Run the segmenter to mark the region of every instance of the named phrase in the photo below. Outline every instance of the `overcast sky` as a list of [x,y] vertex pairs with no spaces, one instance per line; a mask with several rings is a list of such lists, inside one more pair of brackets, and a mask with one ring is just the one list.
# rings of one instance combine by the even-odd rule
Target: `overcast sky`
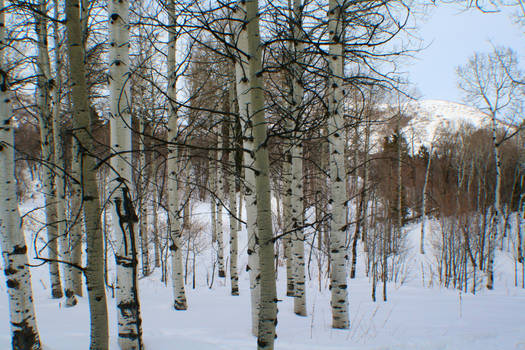
[[525,28],[519,27],[507,13],[483,13],[477,10],[460,11],[458,7],[442,4],[431,9],[427,19],[419,21],[419,35],[429,47],[421,52],[416,54],[416,58],[407,68],[410,80],[414,83],[422,99],[436,99],[463,102],[461,93],[457,87],[455,69],[459,65],[465,64],[470,56],[476,51],[491,51],[489,40],[496,45],[512,47],[517,53],[521,68],[525,67]]

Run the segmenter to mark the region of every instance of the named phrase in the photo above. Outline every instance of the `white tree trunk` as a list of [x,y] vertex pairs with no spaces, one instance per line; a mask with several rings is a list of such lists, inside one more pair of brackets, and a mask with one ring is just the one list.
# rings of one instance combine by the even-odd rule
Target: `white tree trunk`
[[[370,146],[370,116],[367,112],[365,123],[365,130],[364,161],[363,190],[363,206],[362,215],[363,215],[361,223],[362,223],[362,241],[364,244],[364,250],[368,253],[368,221],[369,223],[368,214],[369,190],[368,191],[369,183],[369,174],[370,164],[369,160]],[[369,268],[367,266],[367,273]]]
[[[285,142],[285,148],[282,175],[282,184],[283,188],[282,201],[283,223],[282,228],[283,232],[289,232],[292,228],[292,179],[292,153],[293,141]],[[287,284],[286,295],[293,297],[295,294],[294,269],[294,261],[293,246],[295,241],[292,234],[285,235],[283,240],[284,248],[284,254],[286,261],[286,276]],[[288,123],[288,129],[291,130],[294,126]]]
[[[99,200],[98,188],[95,173],[95,159],[89,156],[85,149],[80,149],[82,160],[82,182],[77,190],[83,193],[83,205],[85,218],[87,242],[87,265],[84,270],[88,293],[91,323],[91,333],[90,350],[108,350],[108,322],[104,278],[104,252],[103,237],[101,227],[101,210]],[[84,52],[82,42],[82,34],[79,15],[79,0],[66,0],[66,19],[68,56],[71,69],[71,79],[73,107],[73,139],[88,149],[93,149],[93,141],[91,137],[91,130],[92,120],[89,112],[88,95],[84,62]]]
[[154,244],[154,255],[155,267],[161,267],[161,249],[159,233],[158,226],[158,208],[159,208],[158,204],[160,200],[156,183],[154,183],[153,186],[153,194],[152,192],[153,198],[153,221],[152,226],[153,224]]
[[221,149],[223,148],[223,136],[219,135],[217,145],[218,149],[217,154],[217,184],[216,199],[217,231],[216,235],[217,247],[218,269],[218,277],[225,277],[224,251],[223,240],[223,209],[222,211],[225,196],[224,185],[224,174],[222,161],[223,157],[223,153]]
[[[302,227],[304,226],[303,179],[303,133],[299,131],[292,134],[293,140],[291,152],[291,170],[292,174],[291,183],[291,212],[292,228],[294,231],[292,249],[294,293],[294,313],[301,316],[306,316],[305,273],[304,248],[304,231]],[[292,42],[292,53],[293,61],[291,65],[292,80],[291,103],[292,120],[297,124],[295,130],[300,130],[302,125],[303,101],[304,90],[303,83],[303,77],[304,73],[302,68],[304,49],[302,23],[302,16],[303,6],[301,0],[294,0],[293,5],[293,16],[292,35],[294,39]]]
[[502,216],[501,195],[502,169],[501,163],[500,148],[501,144],[497,139],[497,125],[496,114],[493,112],[491,116],[492,120],[491,124],[492,130],[493,149],[496,168],[496,181],[494,199],[494,214],[492,224],[490,228],[490,233],[488,238],[487,265],[487,289],[493,289],[494,283],[494,259],[497,242],[499,238],[499,228]]
[[142,275],[145,276],[149,275],[150,271],[149,266],[150,265],[149,258],[149,235],[148,208],[150,191],[149,190],[149,166],[146,159],[146,139],[148,131],[148,122],[144,119],[140,121],[141,125],[141,137],[139,137],[139,167],[140,171],[138,175],[137,184],[138,188],[140,191],[138,201],[139,199],[139,208],[140,212],[139,221],[141,249]]
[[[69,247],[70,261],[76,266],[82,266],[82,238],[83,224],[82,197],[80,183],[82,175],[81,174],[81,167],[82,155],[78,143],[73,139],[72,145],[70,189],[70,210],[67,228],[69,235]],[[74,268],[72,272],[72,284],[75,295],[82,296],[82,270]]]
[[[229,189],[229,211],[230,241],[230,268],[231,290],[231,295],[239,295],[238,274],[238,242],[237,221],[236,217],[237,211],[237,202],[235,178],[235,165],[233,153],[229,152],[230,156],[228,160],[230,173],[227,178]],[[232,145],[233,141],[229,144]]]
[[55,184],[55,161],[54,150],[53,129],[52,125],[53,117],[51,109],[51,76],[48,49],[47,46],[47,22],[44,16],[47,12],[45,2],[40,2],[39,7],[43,15],[35,14],[35,22],[38,39],[38,62],[37,60],[38,72],[37,82],[38,88],[38,98],[40,133],[43,175],[43,180],[42,187],[44,195],[46,220],[45,221],[48,239],[47,245],[48,255],[48,263],[50,272],[51,294],[53,298],[61,298],[63,294],[61,285],[58,258],[57,210],[56,204],[57,198]]
[[187,305],[184,284],[182,259],[181,230],[179,199],[179,191],[177,177],[179,172],[177,163],[178,155],[176,144],[178,133],[177,99],[176,54],[176,47],[177,43],[175,26],[176,24],[175,1],[170,0],[168,4],[168,12],[170,24],[168,47],[168,86],[169,110],[168,135],[168,162],[167,160],[168,174],[167,187],[170,230],[169,234],[172,269],[172,283],[174,295],[173,307],[177,310],[187,310]]
[[303,225],[304,227],[303,182],[303,152],[302,141],[299,139],[292,149],[292,204],[291,208],[292,216],[293,241],[292,250],[294,266],[293,274],[294,286],[294,313],[301,316],[307,316],[306,306],[305,283],[304,239],[305,240]]
[[[66,296],[66,307],[71,307],[77,304],[77,300],[74,292],[73,275],[75,270],[81,274],[81,269],[75,268],[68,264],[72,262],[69,241],[70,235],[67,229],[66,212],[66,185],[65,178],[66,174],[65,167],[65,154],[63,144],[65,138],[63,133],[62,122],[60,114],[60,94],[62,90],[62,77],[61,72],[63,68],[61,53],[61,36],[59,30],[58,24],[55,20],[53,23],[53,34],[55,50],[54,63],[54,73],[55,87],[52,96],[52,107],[54,138],[55,168],[56,166],[55,183],[57,196],[56,201],[57,223],[57,230],[59,234],[60,252],[60,259],[66,263],[62,264],[62,274],[64,282],[64,293]],[[54,0],[54,17],[58,18],[59,5],[58,0]]]
[[[14,132],[14,126],[10,102],[10,95],[6,70],[4,47],[6,41],[5,13],[3,10],[0,14],[0,66],[2,74],[0,78],[0,129],[0,168],[3,174],[0,185],[0,233],[1,252],[4,259],[4,270],[9,301],[9,319],[11,327],[11,337],[12,349],[36,350],[41,348],[34,309],[30,272],[28,267],[27,248],[24,235],[22,230],[16,194]],[[0,8],[4,9],[4,1],[0,0]]]
[[433,143],[431,146],[427,163],[424,182],[422,190],[422,194],[421,217],[421,224],[420,247],[420,253],[425,255],[424,244],[425,237],[426,211],[426,204],[427,194],[426,196],[428,182],[429,178],[431,162],[433,149]]
[[117,267],[116,298],[118,313],[118,342],[121,349],[143,349],[137,273],[138,265],[137,249],[138,235],[137,225],[138,219],[133,206],[131,198],[133,194],[132,183],[132,149],[130,103],[131,103],[130,86],[126,81],[129,75],[129,1],[110,0],[108,7],[110,34],[110,45],[109,60],[110,71],[109,78],[111,118],[110,122],[111,140],[111,150],[114,155],[111,159],[112,174],[111,187],[112,216],[113,228],[116,240],[116,263]]
[[[274,248],[271,205],[271,191],[269,177],[269,164],[266,123],[264,108],[264,89],[262,79],[262,51],[260,39],[259,24],[258,1],[239,1],[237,11],[242,11],[245,15],[246,25],[242,26],[239,38],[241,47],[245,47],[250,58],[247,63],[244,56],[241,62],[246,69],[249,88],[249,101],[252,113],[248,114],[248,120],[253,124],[253,144],[251,150],[254,157],[256,206],[257,210],[257,229],[258,239],[255,243],[255,249],[259,251],[260,283],[260,302],[257,349],[273,349],[277,319],[277,306],[274,255]],[[243,89],[238,93],[242,94],[247,90]],[[242,108],[247,108],[243,104]]]
[[[208,162],[208,170],[209,174],[208,179],[208,184],[210,192],[210,208],[211,222],[212,244],[216,243],[217,239],[217,222],[216,224],[217,215],[216,211],[217,207],[216,198],[215,198],[217,191],[217,174],[216,155],[216,151],[210,151],[209,155],[210,154]],[[215,257],[212,258],[215,260]]]
[[[248,263],[246,268],[249,274],[250,283],[252,328],[252,334],[257,337],[258,333],[260,301],[260,274],[258,240],[256,195],[255,192],[255,182],[253,150],[253,132],[252,125],[250,121],[251,113],[250,87],[247,75],[248,73],[248,65],[247,58],[241,52],[247,52],[248,47],[246,30],[241,30],[241,26],[236,26],[233,30],[240,52],[237,52],[235,63],[235,74],[237,98],[239,106],[239,115],[243,137],[243,146],[246,151],[243,154],[244,180],[243,188],[246,205],[246,224],[248,243],[247,251],[248,255]],[[234,15],[239,21],[246,21],[246,13],[244,8],[237,8]]]
[[343,77],[344,72],[343,27],[343,0],[329,0],[329,34],[330,38],[329,53],[329,102],[328,139],[330,146],[330,182],[331,204],[332,209],[330,245],[331,258],[330,265],[331,278],[330,283],[332,315],[332,328],[349,329],[347,274],[346,265],[347,256],[346,245],[346,178],[344,162],[344,136],[345,130],[342,110],[344,94]]

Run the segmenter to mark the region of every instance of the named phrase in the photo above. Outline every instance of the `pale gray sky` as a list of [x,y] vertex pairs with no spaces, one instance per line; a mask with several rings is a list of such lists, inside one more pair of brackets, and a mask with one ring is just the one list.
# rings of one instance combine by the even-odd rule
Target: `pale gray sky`
[[437,99],[463,102],[461,93],[457,87],[455,69],[459,65],[465,64],[470,56],[476,51],[488,51],[492,50],[489,40],[496,45],[500,45],[513,48],[517,53],[522,70],[525,66],[525,28],[514,23],[510,15],[511,10],[507,9],[501,13],[483,13],[478,10],[461,11],[459,7],[450,5],[441,4],[432,8],[427,19],[419,21],[419,35],[429,47],[421,52],[415,54],[416,58],[407,68],[411,82],[415,84],[422,99]]

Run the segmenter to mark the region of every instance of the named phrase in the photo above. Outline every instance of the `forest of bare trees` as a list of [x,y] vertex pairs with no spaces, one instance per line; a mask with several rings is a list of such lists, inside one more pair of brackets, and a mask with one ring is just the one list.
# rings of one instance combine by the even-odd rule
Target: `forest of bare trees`
[[[415,142],[417,113],[399,64],[418,50],[407,38],[416,34],[411,22],[420,4],[402,0],[352,1],[344,0],[243,1],[62,0],[0,1],[0,6],[0,234],[13,349],[42,349],[31,281],[32,266],[43,265],[48,269],[48,298],[65,300],[63,306],[76,309],[85,296],[89,303],[90,350],[109,349],[110,336],[117,336],[120,349],[150,349],[145,345],[139,285],[148,278],[158,278],[172,290],[172,299],[159,301],[175,312],[185,312],[194,305],[186,290],[198,288],[199,261],[213,261],[205,276],[208,289],[222,280],[233,298],[242,293],[243,271],[248,274],[251,332],[259,349],[274,349],[281,298],[293,298],[293,313],[302,318],[310,314],[309,288],[329,289],[332,329],[352,329],[352,282],[360,273],[369,281],[371,301],[388,301],[390,284],[403,283],[409,241],[406,227],[418,224],[418,253],[433,264],[424,268],[426,287],[441,286],[472,294],[498,288],[496,257],[501,250],[513,256],[515,287],[525,288],[524,241],[522,227],[525,213],[524,78],[515,51],[497,45],[474,55],[457,70],[458,83],[467,104],[478,109],[480,122],[436,128],[428,139]],[[33,211],[42,213],[34,233],[25,229]],[[18,204],[30,203],[30,213],[19,212]],[[116,309],[116,326],[110,324],[111,309]],[[281,283],[287,295],[277,294]]]

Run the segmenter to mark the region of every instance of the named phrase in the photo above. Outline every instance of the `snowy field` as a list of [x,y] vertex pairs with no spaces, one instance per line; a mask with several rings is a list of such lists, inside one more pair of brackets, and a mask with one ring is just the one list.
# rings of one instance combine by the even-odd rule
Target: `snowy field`
[[[371,283],[365,275],[363,266],[358,264],[358,277],[349,283],[351,322],[351,329],[342,331],[331,329],[330,295],[326,283],[322,283],[320,292],[316,276],[312,275],[312,280],[307,280],[308,317],[299,317],[293,314],[293,300],[285,295],[285,269],[280,268],[278,280],[279,307],[276,349],[290,349],[431,350],[485,350],[498,350],[525,349],[525,290],[514,287],[514,265],[507,252],[499,252],[496,261],[496,281],[494,291],[482,290],[475,295],[461,293],[456,290],[428,286],[430,280],[423,281],[420,269],[434,259],[429,252],[423,259],[416,251],[419,225],[411,225],[407,230],[410,248],[405,265],[404,283],[388,284],[388,301],[383,303],[380,283],[377,292],[378,302],[371,301]],[[250,335],[251,325],[248,282],[248,274],[244,271],[245,253],[240,257],[240,297],[229,296],[229,279],[215,278],[213,289],[208,288],[206,278],[211,252],[205,250],[198,257],[197,288],[193,291],[190,278],[186,287],[189,309],[185,311],[174,311],[171,306],[171,286],[160,283],[160,271],[156,270],[150,277],[140,279],[140,292],[145,346],[148,350],[181,349],[195,350],[228,349],[256,349],[256,339]],[[65,301],[50,299],[48,271],[46,266],[31,268],[38,326],[45,350],[89,349],[89,319],[87,298],[82,298],[78,307],[64,308]],[[10,349],[10,335],[6,289],[3,273],[0,285],[0,349]],[[115,300],[108,289],[108,308],[110,317],[111,349],[118,349]],[[238,246],[245,251],[245,230],[238,236],[243,238]],[[26,227],[27,242],[31,245],[31,230]],[[365,260],[362,254],[358,261]]]

